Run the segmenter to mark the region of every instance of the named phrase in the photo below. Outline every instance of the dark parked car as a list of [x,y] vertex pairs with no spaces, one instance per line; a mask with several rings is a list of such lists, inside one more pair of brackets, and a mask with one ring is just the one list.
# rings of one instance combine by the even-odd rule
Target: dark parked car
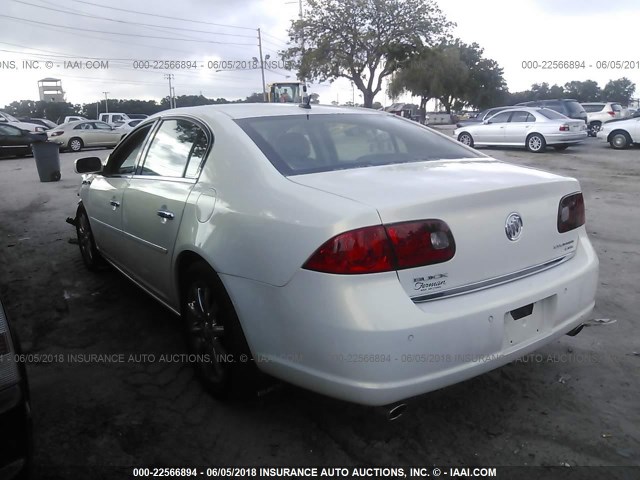
[[31,149],[30,145],[35,141],[45,141],[47,137],[46,133],[32,133],[14,126],[7,124],[0,124],[0,157],[7,156],[25,156],[31,154]]
[[519,103],[518,106],[537,107],[549,108],[570,118],[583,120],[587,124],[587,113],[582,105],[576,99],[551,99],[549,100],[542,100]]
[[6,312],[0,301],[0,448],[0,479],[14,479],[27,478],[32,455],[32,439],[30,401],[25,366],[21,359],[22,354],[17,337],[9,322]]
[[506,109],[513,108],[513,106],[504,106],[500,107],[495,107],[481,111],[475,116],[465,120],[458,121],[456,124],[457,128],[470,125],[481,123],[495,114]]

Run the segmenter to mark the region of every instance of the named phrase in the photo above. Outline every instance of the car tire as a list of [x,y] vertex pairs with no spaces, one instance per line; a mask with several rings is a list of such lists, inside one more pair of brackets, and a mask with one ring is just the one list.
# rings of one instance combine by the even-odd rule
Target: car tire
[[535,153],[540,153],[545,151],[546,145],[546,141],[543,135],[535,133],[528,136],[526,140],[526,147],[530,152]]
[[467,132],[463,132],[458,136],[458,140],[459,142],[472,148],[474,147],[474,141],[472,135]]
[[568,145],[557,145],[552,147],[557,151],[563,151],[567,149],[568,147]]
[[193,364],[197,375],[205,389],[215,397],[223,400],[242,399],[255,395],[257,391],[259,374],[247,343],[234,307],[221,281],[215,271],[204,262],[196,262],[186,269],[182,276],[181,287],[181,311],[189,352],[196,356]]
[[105,265],[104,260],[97,249],[87,213],[83,206],[80,206],[77,211],[75,221],[76,231],[78,244],[83,261],[86,267],[91,271],[96,271]]
[[77,137],[74,137],[69,140],[68,145],[68,149],[73,152],[77,152],[81,151],[84,146],[82,139],[81,139]]
[[602,123],[598,121],[594,121],[589,125],[588,134],[591,136],[595,137],[597,136],[597,132],[602,128]]
[[612,148],[620,150],[628,148],[631,143],[631,138],[627,132],[623,131],[614,131],[609,137],[609,142]]

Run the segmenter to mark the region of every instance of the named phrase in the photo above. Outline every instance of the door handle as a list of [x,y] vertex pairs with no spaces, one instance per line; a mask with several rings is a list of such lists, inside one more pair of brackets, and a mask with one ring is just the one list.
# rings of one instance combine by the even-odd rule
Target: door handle
[[164,210],[159,210],[157,213],[158,216],[164,219],[169,220],[173,220],[175,217],[174,213]]
[[120,208],[120,202],[113,200],[112,201],[111,199],[110,204],[113,208],[114,212],[119,206]]

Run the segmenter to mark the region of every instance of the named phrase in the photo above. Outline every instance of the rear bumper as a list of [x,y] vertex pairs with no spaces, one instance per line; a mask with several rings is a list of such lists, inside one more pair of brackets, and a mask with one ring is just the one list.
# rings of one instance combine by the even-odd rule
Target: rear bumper
[[[547,271],[492,288],[451,298],[416,304],[405,294],[394,272],[354,277],[322,274],[301,269],[285,287],[275,287],[235,277],[222,277],[232,299],[250,299],[250,301],[234,301],[249,344],[260,369],[283,380],[326,395],[366,405],[384,405],[448,386],[504,365],[537,349],[575,328],[588,319],[593,308],[598,278],[598,260],[584,230],[580,235],[579,247],[573,259]],[[532,316],[515,321],[508,312],[530,304],[534,304]]]
[[548,145],[578,143],[584,141],[588,137],[588,133],[585,129],[582,133],[572,133],[566,134],[562,133],[554,134],[545,134],[545,139]]

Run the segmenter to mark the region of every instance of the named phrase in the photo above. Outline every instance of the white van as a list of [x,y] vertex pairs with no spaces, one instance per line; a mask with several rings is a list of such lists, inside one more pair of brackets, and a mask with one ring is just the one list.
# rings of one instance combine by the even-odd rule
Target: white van
[[99,116],[99,120],[113,126],[118,126],[131,119],[127,114],[123,113],[101,113]]

